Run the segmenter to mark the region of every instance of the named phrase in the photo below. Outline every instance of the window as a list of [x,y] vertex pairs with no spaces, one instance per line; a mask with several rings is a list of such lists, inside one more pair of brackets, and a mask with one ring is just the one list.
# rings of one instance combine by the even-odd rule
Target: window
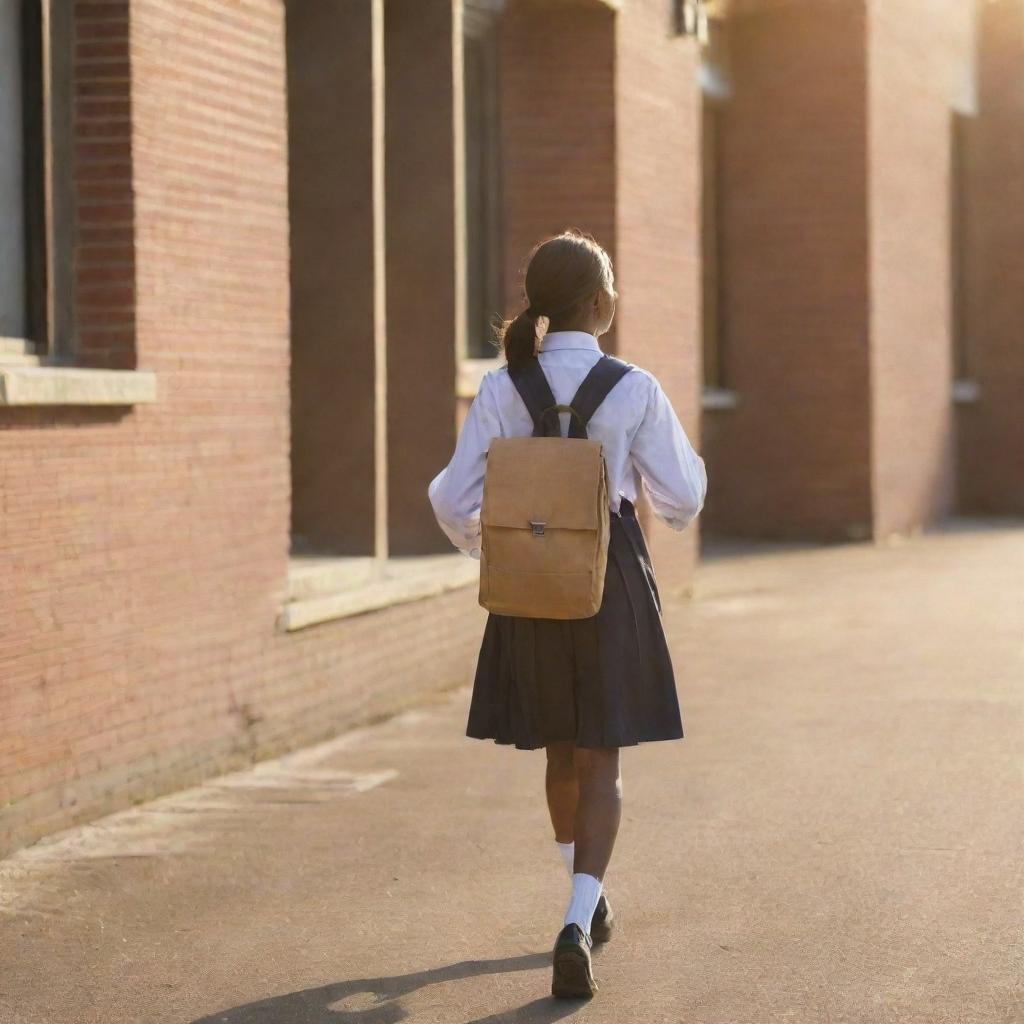
[[498,6],[487,0],[466,0],[464,19],[466,229],[466,291],[467,355],[471,358],[494,358],[497,353],[491,342],[493,318],[504,308],[504,252],[502,233],[501,130],[499,15]]
[[457,354],[451,335],[457,306],[457,165],[454,139],[460,106],[455,40],[457,7],[414,0],[389,0],[385,3],[315,3],[287,0],[286,16],[291,292],[291,559],[281,627],[290,631],[440,593],[472,583],[477,564],[451,551],[425,499],[429,479],[450,455],[455,439],[453,380]]
[[45,0],[0,0],[0,249],[0,336],[9,341],[26,341],[55,357],[67,354],[70,344],[70,312],[72,284],[69,278],[70,168],[66,152],[69,141],[70,84],[70,4],[50,3]]

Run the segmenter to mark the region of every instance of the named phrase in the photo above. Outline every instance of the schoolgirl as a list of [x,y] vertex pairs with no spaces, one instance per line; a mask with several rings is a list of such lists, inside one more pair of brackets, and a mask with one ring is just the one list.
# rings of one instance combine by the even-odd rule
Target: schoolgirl
[[[655,515],[675,530],[682,530],[699,514],[706,493],[706,472],[656,378],[632,366],[613,386],[587,423],[588,437],[602,442],[608,478],[611,530],[602,604],[595,617],[562,620],[489,615],[480,650],[466,734],[527,750],[547,749],[546,794],[555,840],[573,883],[569,903],[554,949],[552,993],[560,997],[589,997],[596,991],[590,953],[592,943],[606,941],[613,932],[613,913],[602,887],[621,817],[620,747],[684,736],[672,665],[662,625],[660,599],[648,551],[634,509],[639,481]],[[531,435],[535,425],[512,377],[531,360],[538,360],[558,405],[570,405],[582,381],[603,354],[597,339],[611,328],[617,300],[610,257],[590,236],[571,230],[543,241],[531,254],[525,278],[527,308],[498,330],[506,365],[485,375],[465,421],[451,463],[430,483],[429,496],[440,526],[460,550],[480,558],[480,513],[487,450],[493,438]],[[562,430],[566,433],[568,414],[562,414]]]

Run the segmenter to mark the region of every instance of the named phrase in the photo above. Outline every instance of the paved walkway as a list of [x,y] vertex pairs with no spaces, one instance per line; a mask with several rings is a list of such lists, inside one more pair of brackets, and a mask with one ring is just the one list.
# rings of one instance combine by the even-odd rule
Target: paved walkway
[[0,864],[0,1020],[7,1024],[360,1024],[581,1021],[740,1024],[844,1022],[1016,1022],[1024,1020],[1021,959],[1024,724],[1024,528],[966,525],[895,548],[751,549],[710,560],[700,572],[698,600],[666,609],[681,681],[687,741],[632,750],[625,754],[626,813],[609,880],[622,931],[595,959],[601,993],[590,1005],[555,1003],[548,998],[548,957],[568,887],[544,817],[541,758],[462,739],[466,691],[385,724],[68,833]]

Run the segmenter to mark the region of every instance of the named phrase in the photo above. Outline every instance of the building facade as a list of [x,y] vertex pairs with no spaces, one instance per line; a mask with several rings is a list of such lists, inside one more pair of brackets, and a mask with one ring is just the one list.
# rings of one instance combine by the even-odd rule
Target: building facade
[[[467,683],[482,625],[470,560],[452,551],[431,518],[425,486],[451,454],[459,412],[488,351],[481,319],[518,306],[522,257],[539,236],[572,224],[589,228],[614,252],[624,298],[615,347],[659,374],[694,434],[698,425],[698,42],[674,31],[671,4],[512,0],[508,4],[443,0],[241,0],[76,0],[73,4],[3,0],[0,9],[5,87],[0,133],[20,150],[3,168],[0,197],[25,217],[12,235],[5,231],[0,419],[0,854],[56,829],[383,715],[439,689]],[[684,587],[697,554],[693,535],[664,550],[665,580]]]
[[714,187],[704,268],[712,270],[705,346],[716,399],[706,411],[704,439],[713,486],[704,527],[731,534],[834,540],[880,538],[916,531],[953,511],[1021,514],[1024,465],[1020,450],[1021,336],[1017,321],[1020,239],[1010,192],[1018,187],[1021,12],[1019,0],[859,2],[836,0],[738,0],[715,6],[705,65],[705,110],[710,112]]
[[[656,373],[709,464],[708,526],[739,535],[869,539],[925,525],[955,508],[1022,512],[1019,297],[996,283],[996,270],[1019,258],[1020,224],[994,203],[992,182],[1019,181],[1019,0],[989,2],[975,32],[952,1],[802,0],[703,5],[680,0],[0,0],[0,268],[0,854],[68,825],[370,720],[469,679],[484,616],[476,604],[475,563],[451,551],[432,519],[425,488],[448,457],[481,374],[496,363],[488,323],[519,308],[523,258],[538,238],[571,225],[590,230],[613,254],[621,303],[609,348]],[[663,588],[685,593],[698,558],[697,533],[648,531]],[[983,67],[963,154],[953,146],[954,85],[978,37]],[[958,166],[964,202],[948,202]],[[969,362],[958,358],[960,333],[970,334]]]

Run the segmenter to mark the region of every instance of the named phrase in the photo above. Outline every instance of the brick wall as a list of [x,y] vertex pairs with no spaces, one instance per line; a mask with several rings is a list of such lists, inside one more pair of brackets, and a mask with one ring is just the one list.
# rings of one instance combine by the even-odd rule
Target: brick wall
[[[699,340],[700,311],[699,218],[700,175],[698,46],[695,40],[673,35],[669,6],[657,0],[638,0],[618,18],[616,57],[617,285],[621,295],[617,324],[621,355],[657,375],[698,451],[700,375]],[[644,514],[643,521],[661,585],[666,590],[684,589],[691,581],[697,553],[697,529],[693,526],[681,537]]]
[[523,272],[529,251],[545,236],[573,226],[590,232],[616,258],[615,40],[616,14],[602,4],[551,3],[547,0],[509,0],[502,26],[503,177],[507,263],[506,300],[510,314],[522,308]]
[[[287,635],[275,628],[285,585],[289,539],[288,322],[288,243],[283,8],[272,0],[225,4],[211,0],[135,0],[129,24],[134,208],[117,217],[116,239],[135,266],[134,341],[140,366],[158,374],[159,401],[127,411],[0,410],[0,797],[0,853],[60,827],[336,731],[446,685],[465,683],[482,624],[472,589]],[[119,4],[80,4],[82,16],[101,20]],[[110,29],[123,38],[123,21],[112,17]]]
[[944,515],[952,506],[954,433],[951,397],[950,157],[952,101],[968,60],[970,12],[956,3],[749,2],[732,5],[727,25],[732,83],[720,126],[721,270],[725,328],[724,373],[739,405],[705,417],[712,485],[708,525],[727,533],[836,539],[881,537],[918,528]]

